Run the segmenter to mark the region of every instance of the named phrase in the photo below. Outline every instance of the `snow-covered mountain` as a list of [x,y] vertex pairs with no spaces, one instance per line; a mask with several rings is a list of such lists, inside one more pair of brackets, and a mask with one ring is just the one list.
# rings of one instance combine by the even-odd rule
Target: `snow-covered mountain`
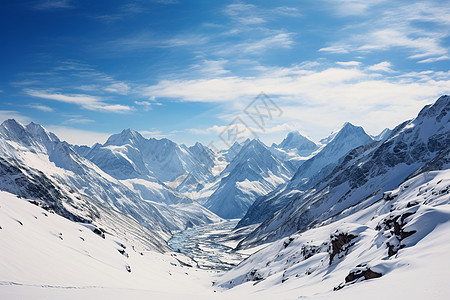
[[242,149],[244,147],[251,141],[250,139],[246,139],[244,142],[240,143],[237,141],[235,141],[231,147],[227,149],[223,150],[220,151],[221,156],[225,159],[226,162],[231,162]]
[[[368,206],[380,199],[385,191],[393,189],[401,183],[409,176],[432,161],[437,157],[441,157],[449,151],[450,139],[450,96],[442,96],[433,105],[429,105],[423,108],[415,119],[403,123],[395,128],[388,139],[384,141],[370,143],[356,148],[349,152],[329,174],[311,188],[290,198],[290,202],[266,220],[259,226],[241,243],[240,247],[276,240],[300,230],[304,230],[329,218],[340,218],[344,216],[342,212],[350,213]],[[301,178],[296,175],[289,184],[302,183]]]
[[285,182],[292,176],[293,168],[291,164],[282,161],[273,154],[268,147],[258,140],[252,140],[244,146],[223,172],[224,176],[221,180],[218,188],[209,198],[204,205],[209,209],[224,218],[239,218],[243,216],[250,205],[254,202],[256,198],[269,192],[281,184]]
[[172,204],[183,202],[193,202],[185,195],[190,195],[191,192],[201,190],[206,183],[210,182],[214,179],[213,170],[215,166],[215,152],[199,143],[189,148],[183,145],[179,145],[167,139],[147,139],[134,130],[126,129],[120,133],[111,136],[104,145],[96,144],[88,151],[82,148],[78,148],[79,153],[99,166],[102,170],[117,179],[141,195],[144,199],[163,203]]
[[196,203],[182,203],[172,206],[144,200],[140,195],[129,188],[124,184],[101,170],[97,165],[81,156],[68,144],[59,140],[55,135],[49,132],[39,125],[31,123],[25,127],[14,120],[7,120],[0,127],[0,189],[24,197],[37,200],[37,204],[72,220],[97,224],[111,231],[118,231],[123,237],[132,232],[147,232],[147,244],[160,251],[165,251],[167,247],[165,241],[170,237],[171,231],[183,229],[187,226],[220,220],[216,216]]
[[345,123],[340,130],[332,134],[330,138],[323,139],[328,142],[313,156],[301,164],[290,181],[270,193],[259,198],[249,209],[237,226],[240,227],[262,222],[274,213],[286,205],[293,199],[298,197],[308,188],[319,182],[332,171],[342,157],[352,149],[358,146],[367,144],[373,141],[365,132],[362,127],[355,126],[349,123]]
[[372,136],[371,136],[374,140],[379,141],[383,141],[387,139],[390,135],[392,132],[392,130],[388,128],[383,129],[378,135]]
[[447,153],[447,163],[442,171],[428,171],[416,176],[405,182],[392,191],[387,191],[371,205],[361,206],[338,221],[328,221],[308,230],[277,241],[257,252],[218,279],[215,285],[229,289],[235,287],[242,293],[250,291],[269,291],[284,299],[295,299],[300,294],[302,298],[327,299],[355,299],[365,294],[369,299],[378,299],[384,295],[394,298],[409,299],[419,299],[426,298],[445,299],[448,295],[448,288],[444,288],[450,265],[447,254],[450,249],[450,161]]
[[272,153],[284,161],[290,161],[297,169],[301,163],[309,158],[315,151],[319,149],[319,145],[314,142],[308,138],[302,135],[298,131],[294,131],[289,133],[283,140],[280,144],[273,144],[270,148]]

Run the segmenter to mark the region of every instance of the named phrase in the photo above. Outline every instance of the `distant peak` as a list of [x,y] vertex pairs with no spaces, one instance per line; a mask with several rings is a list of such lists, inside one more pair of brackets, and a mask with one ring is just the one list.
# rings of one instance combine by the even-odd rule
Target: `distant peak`
[[15,120],[16,119],[8,119],[6,120],[1,124],[9,127],[14,126],[19,126],[23,127],[23,125]]
[[290,132],[289,132],[287,136],[289,137],[290,136],[302,136],[299,131],[292,131]]
[[112,145],[121,146],[127,144],[134,144],[141,141],[145,139],[141,134],[134,130],[130,128],[128,128],[117,134],[115,134],[109,137],[105,144],[106,145]]
[[356,126],[349,122],[345,122],[342,126],[341,128],[343,129],[346,128],[355,128],[360,126]]
[[121,133],[121,134],[126,135],[133,135],[137,133],[136,131],[130,128],[126,128],[128,129],[124,129]]

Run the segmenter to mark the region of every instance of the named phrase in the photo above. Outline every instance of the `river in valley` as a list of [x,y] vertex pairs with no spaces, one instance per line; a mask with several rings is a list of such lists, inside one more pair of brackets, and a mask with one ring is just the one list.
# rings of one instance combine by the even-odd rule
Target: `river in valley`
[[197,263],[199,268],[215,270],[227,270],[232,268],[248,256],[248,255],[231,251],[237,245],[237,241],[232,239],[230,234],[238,222],[238,220],[229,220],[223,222],[203,225],[188,229],[174,234],[172,238],[168,242],[171,249],[176,252],[179,252],[191,258]]

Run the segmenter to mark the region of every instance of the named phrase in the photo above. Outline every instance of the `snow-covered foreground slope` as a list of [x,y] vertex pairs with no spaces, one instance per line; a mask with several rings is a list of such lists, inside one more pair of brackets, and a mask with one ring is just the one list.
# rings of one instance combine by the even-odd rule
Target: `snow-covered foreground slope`
[[199,296],[205,300],[213,295],[210,278],[212,273],[203,270],[187,267],[181,263],[194,264],[191,260],[179,254],[161,254],[151,251],[143,251],[132,237],[127,242],[107,232],[104,238],[93,232],[94,226],[70,221],[58,215],[50,213],[24,199],[19,199],[14,195],[0,191],[0,299],[31,299],[51,297],[57,299],[83,298],[90,299],[132,299],[139,297],[150,299],[195,299]]
[[336,222],[326,222],[300,234],[296,234],[273,243],[251,256],[237,267],[218,279],[216,286],[234,289],[236,294],[250,292],[264,296],[267,291],[281,299],[314,298],[351,299],[357,296],[367,299],[378,299],[386,297],[393,299],[448,299],[450,288],[446,281],[450,275],[450,262],[448,255],[450,248],[450,169],[442,171],[432,171],[421,174],[400,185],[397,189],[385,193],[384,197],[368,207],[355,212]]

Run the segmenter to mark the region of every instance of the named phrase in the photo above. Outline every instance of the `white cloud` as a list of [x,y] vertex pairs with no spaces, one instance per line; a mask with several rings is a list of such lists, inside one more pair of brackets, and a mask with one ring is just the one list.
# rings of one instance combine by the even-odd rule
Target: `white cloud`
[[264,23],[266,22],[262,16],[260,12],[255,5],[251,4],[239,3],[234,3],[228,5],[225,9],[225,13],[235,21],[243,25],[254,25]]
[[378,4],[387,1],[385,0],[325,0],[333,12],[341,16],[359,16],[364,14],[368,12],[370,8]]
[[54,110],[54,109],[48,106],[37,103],[32,103],[25,106],[40,110],[46,112],[53,112]]
[[[316,139],[329,130],[348,120],[365,126],[371,133],[375,133],[387,126],[393,126],[413,116],[424,105],[436,99],[439,95],[447,93],[450,85],[450,73],[429,71],[425,72],[382,76],[372,71],[390,70],[388,61],[373,66],[369,66],[370,70],[362,68],[332,67],[319,67],[314,70],[298,67],[265,69],[260,75],[251,77],[230,76],[207,77],[185,80],[181,79],[165,80],[144,89],[144,94],[187,101],[222,103],[224,118],[229,121],[234,117],[241,114],[246,105],[251,102],[262,90],[283,109],[283,115],[279,120],[280,124],[296,122]],[[213,127],[202,133],[206,134],[222,128]]]
[[434,57],[426,59],[419,61],[417,62],[420,63],[428,63],[435,62],[443,60],[449,60],[450,58],[449,56],[445,55],[444,56],[436,57]]
[[75,104],[89,110],[122,113],[130,112],[134,109],[131,107],[126,105],[105,103],[100,97],[82,94],[76,94],[66,95],[58,93],[28,89],[25,89],[24,92],[31,96],[39,98],[53,100],[66,103]]
[[361,65],[361,62],[355,61],[347,61],[343,62],[337,62],[335,63],[341,66],[345,66],[356,67]]
[[167,138],[173,135],[172,133],[168,134],[163,134],[162,131],[155,129],[151,129],[153,130],[142,130],[138,131],[141,135],[147,138],[157,138],[155,139]]
[[349,52],[349,46],[345,45],[333,45],[335,46],[331,46],[322,48],[319,49],[319,52],[326,52],[338,54],[344,54]]
[[352,51],[363,52],[386,51],[396,49],[400,49],[409,53],[409,59],[420,59],[421,64],[440,60],[449,59],[449,48],[444,44],[450,33],[450,22],[448,16],[450,12],[450,7],[439,2],[425,2],[407,3],[403,2],[393,3],[388,3],[384,6],[368,9],[371,6],[379,4],[384,1],[341,0],[332,2],[343,12],[348,11],[351,16],[354,12],[359,15],[358,10],[365,11],[367,21],[342,29],[340,35],[343,39],[336,41],[327,47],[319,49],[320,52],[339,53],[347,53]]
[[62,123],[65,124],[86,124],[94,122],[94,120],[83,118],[73,118],[66,120]]
[[63,126],[47,126],[45,128],[54,133],[62,140],[64,140],[71,144],[78,145],[86,145],[91,146],[97,142],[101,144],[105,143],[111,134],[112,133],[99,132],[84,130],[77,129],[69,127]]
[[144,111],[149,111],[154,103],[152,103],[148,101],[135,101],[134,103],[139,106],[143,106],[142,107]]
[[367,66],[367,70],[374,71],[381,71],[389,73],[395,72],[391,69],[392,65],[391,63],[387,61],[384,61],[377,64],[372,65],[368,67]]
[[117,82],[109,85],[105,88],[105,92],[106,91],[119,94],[122,95],[126,95],[129,93],[130,89],[130,87],[125,83],[121,82]]

